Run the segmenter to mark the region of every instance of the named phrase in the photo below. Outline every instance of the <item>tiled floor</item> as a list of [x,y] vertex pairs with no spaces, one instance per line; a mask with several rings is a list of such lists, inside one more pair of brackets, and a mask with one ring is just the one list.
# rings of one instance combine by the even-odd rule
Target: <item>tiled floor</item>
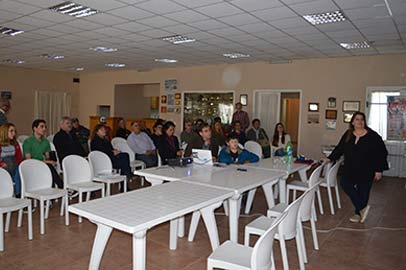
[[[337,211],[335,216],[330,215],[325,190],[323,192],[325,214],[317,222],[320,250],[314,252],[310,230],[304,229],[309,261],[305,268],[317,270],[397,270],[406,269],[406,191],[405,187],[406,179],[386,178],[381,183],[375,184],[372,191],[370,203],[372,207],[370,214],[365,224],[351,224],[348,220],[353,211],[349,199],[341,192],[343,208]],[[5,251],[0,254],[0,270],[23,269],[37,270],[54,269],[87,269],[96,226],[86,220],[79,225],[76,216],[71,215],[71,226],[65,227],[63,217],[59,216],[59,206],[55,204],[46,223],[46,233],[43,237],[39,233],[39,215],[37,210],[34,215],[34,238],[31,242],[27,240],[26,222],[22,228],[16,228],[17,217],[14,213],[10,232],[5,234]],[[180,270],[184,269],[201,270],[206,269],[206,258],[211,253],[210,244],[203,223],[200,223],[195,242],[189,243],[186,236],[178,240],[178,248],[175,252],[168,249],[169,225],[166,223],[149,230],[147,236],[147,270]],[[100,268],[118,270],[131,269],[131,235],[114,231],[106,249]],[[240,217],[240,230],[239,240],[243,241],[243,229],[246,224],[260,214],[266,212],[266,204],[262,192],[257,192],[251,217]],[[217,220],[221,242],[228,238],[228,221],[219,208]],[[288,241],[288,252],[290,268],[297,269],[297,256],[294,241]],[[275,242],[274,249],[277,269],[281,269],[281,260],[278,242]],[[191,220],[189,215],[186,224]]]

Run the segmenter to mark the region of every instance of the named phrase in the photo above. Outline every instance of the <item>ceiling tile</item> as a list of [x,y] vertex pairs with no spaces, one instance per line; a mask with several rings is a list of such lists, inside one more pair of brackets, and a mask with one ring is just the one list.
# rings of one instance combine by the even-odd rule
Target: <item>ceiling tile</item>
[[249,24],[238,26],[237,28],[243,31],[245,31],[251,33],[263,32],[266,31],[275,30],[275,28],[269,24],[262,22],[259,23]]
[[182,6],[171,1],[165,0],[152,0],[148,1],[133,5],[135,6],[148,11],[152,13],[159,14],[159,15],[164,14],[180,11],[186,9],[186,7]]
[[297,16],[293,11],[286,7],[278,7],[274,8],[252,12],[252,14],[266,21],[270,21],[287,18],[297,17]]
[[216,3],[223,2],[223,0],[174,0],[172,1],[182,5],[186,6],[190,8],[194,8],[204,6],[210,5]]
[[145,18],[147,19],[138,20],[137,22],[153,27],[157,28],[161,28],[167,26],[171,26],[176,25],[179,23],[162,16],[153,16],[155,17]]
[[2,23],[10,21],[18,18],[22,16],[22,15],[17,13],[6,11],[0,10],[0,23]]
[[98,1],[92,0],[73,0],[73,2],[84,5],[85,6],[102,11],[107,11],[113,9],[119,8],[128,5],[121,2],[113,0],[96,0]]
[[135,22],[126,22],[128,23],[119,24],[112,26],[115,28],[122,29],[120,30],[125,30],[131,32],[138,32],[146,30],[152,29],[152,27],[142,24]]
[[44,29],[49,29],[55,31],[62,33],[60,34],[66,33],[70,34],[71,33],[77,33],[82,31],[81,29],[75,28],[68,25],[60,24],[56,24],[58,25],[51,26]]
[[291,18],[287,18],[273,21],[269,22],[275,27],[281,29],[281,28],[285,29],[292,28],[296,28],[301,27],[307,25],[307,23],[303,18],[299,17],[295,17]]
[[93,31],[95,32],[103,34],[107,36],[112,36],[112,37],[125,35],[130,33],[128,31],[122,30],[116,28],[110,27],[105,27]]
[[245,33],[235,28],[227,27],[228,28],[223,28],[219,29],[209,30],[208,32],[212,34],[225,37],[230,36],[237,35],[241,35]]
[[247,11],[251,11],[267,9],[281,6],[283,5],[280,1],[276,0],[253,0],[249,1],[243,0],[234,0],[230,3],[241,8]]
[[[137,20],[153,16],[155,15],[147,11],[131,6],[125,6],[127,7],[120,8],[113,10],[109,11],[108,13],[113,15],[121,17],[126,19],[133,20]],[[98,15],[93,15],[95,16],[91,16],[88,18],[91,18]]]
[[352,0],[335,0],[335,1],[342,10],[349,9],[363,8],[367,8],[372,7],[376,5],[380,6],[384,6],[385,5],[384,1],[380,0],[358,0],[354,1]]
[[249,14],[245,13],[241,14],[238,14],[230,16],[224,17],[217,19],[225,23],[230,25],[237,26],[255,23],[259,23],[262,22],[255,17]]
[[153,30],[148,30],[138,33],[148,37],[155,38],[159,38],[171,35],[169,32],[157,29],[151,29]]
[[200,31],[200,30],[190,26],[183,24],[178,24],[180,25],[171,26],[162,28],[162,30],[173,33],[180,34],[194,33]]
[[216,29],[223,28],[227,27],[227,25],[221,22],[214,20],[203,20],[205,21],[201,21],[190,23],[188,24],[190,25],[197,28],[205,31],[210,30]]
[[319,0],[315,1],[307,2],[295,4],[290,6],[293,10],[301,15],[313,14],[318,13],[322,13],[330,11],[334,11],[338,9],[338,8],[332,1],[328,0]]
[[104,27],[104,25],[99,24],[84,20],[85,19],[77,19],[65,23],[63,24],[80,29],[87,30],[91,30],[98,29]]
[[41,9],[38,7],[36,7],[28,4],[20,3],[16,1],[8,0],[3,0],[1,1],[0,2],[0,10],[13,12],[16,13],[24,15],[27,15],[38,11]]
[[215,18],[223,17],[241,13],[243,13],[244,12],[240,9],[235,7],[227,3],[220,3],[212,5],[198,8],[195,9],[195,10],[208,16]]
[[50,26],[56,24],[53,22],[49,21],[38,18],[36,18],[29,16],[24,16],[14,21],[22,23],[36,27],[45,27]]
[[183,10],[183,11],[167,14],[164,16],[166,17],[177,21],[183,23],[190,23],[209,19],[210,18],[206,16],[191,10]]
[[367,19],[371,18],[380,17],[385,17],[389,15],[388,11],[385,6],[380,6],[378,7],[362,8],[347,10],[344,11],[344,14],[351,20]]
[[[54,11],[48,10],[42,10],[40,11],[29,15],[38,19],[40,19],[50,21],[57,23],[70,21],[76,19],[72,17],[71,16],[58,13]],[[95,16],[97,15],[92,15]]]

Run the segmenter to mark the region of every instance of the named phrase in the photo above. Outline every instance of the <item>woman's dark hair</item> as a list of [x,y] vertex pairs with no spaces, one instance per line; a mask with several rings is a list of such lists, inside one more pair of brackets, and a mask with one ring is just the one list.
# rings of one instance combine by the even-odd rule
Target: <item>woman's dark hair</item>
[[171,127],[175,128],[177,126],[173,123],[175,122],[169,121],[167,121],[163,126],[162,130],[164,135],[167,136],[166,131]]
[[285,142],[285,136],[286,134],[284,126],[281,122],[280,122],[275,125],[275,126],[273,138],[272,143],[273,146],[278,146],[279,138],[278,126],[282,126],[283,129],[281,142],[282,142],[283,145]]
[[97,124],[93,130],[92,135],[92,137],[91,135],[92,140],[97,136],[97,132],[101,129],[106,127],[105,126],[104,124],[98,124],[98,126]]
[[234,128],[236,124],[240,124],[241,126],[241,122],[239,120],[235,120],[232,124],[232,125]]
[[219,117],[215,117],[213,121],[214,123],[212,124],[219,122],[221,123],[221,118]]
[[37,119],[33,121],[32,124],[32,129],[33,131],[35,127],[36,128],[42,123],[46,124],[46,121],[42,119]]
[[257,122],[261,123],[259,122],[261,121],[257,118],[256,118],[252,120],[252,125],[253,125]]
[[354,125],[352,124],[356,116],[361,115],[363,117],[364,123],[364,128],[369,131],[370,129],[367,125],[366,119],[366,115],[362,112],[358,111],[354,113],[349,124],[349,128],[347,132],[346,138],[346,142],[348,142],[353,134],[354,130]]
[[154,125],[153,126],[153,130],[157,130],[155,129],[159,126],[163,126],[162,122],[157,121],[157,123],[156,121]]

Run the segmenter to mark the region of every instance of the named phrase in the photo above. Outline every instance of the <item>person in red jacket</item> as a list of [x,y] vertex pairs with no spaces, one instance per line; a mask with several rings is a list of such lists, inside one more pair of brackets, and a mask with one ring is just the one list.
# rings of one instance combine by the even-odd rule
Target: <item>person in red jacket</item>
[[15,184],[15,191],[16,197],[19,197],[21,193],[21,182],[19,173],[18,166],[22,161],[22,153],[21,148],[19,144],[16,140],[16,129],[14,125],[10,123],[6,123],[0,126],[0,167],[1,167],[9,172]]

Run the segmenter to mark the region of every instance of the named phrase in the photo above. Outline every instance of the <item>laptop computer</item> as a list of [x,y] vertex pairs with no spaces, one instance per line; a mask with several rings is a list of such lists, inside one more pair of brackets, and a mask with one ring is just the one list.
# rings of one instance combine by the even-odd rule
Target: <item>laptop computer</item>
[[213,162],[211,150],[193,149],[192,150],[192,154],[193,162],[194,164],[203,165],[213,165]]

